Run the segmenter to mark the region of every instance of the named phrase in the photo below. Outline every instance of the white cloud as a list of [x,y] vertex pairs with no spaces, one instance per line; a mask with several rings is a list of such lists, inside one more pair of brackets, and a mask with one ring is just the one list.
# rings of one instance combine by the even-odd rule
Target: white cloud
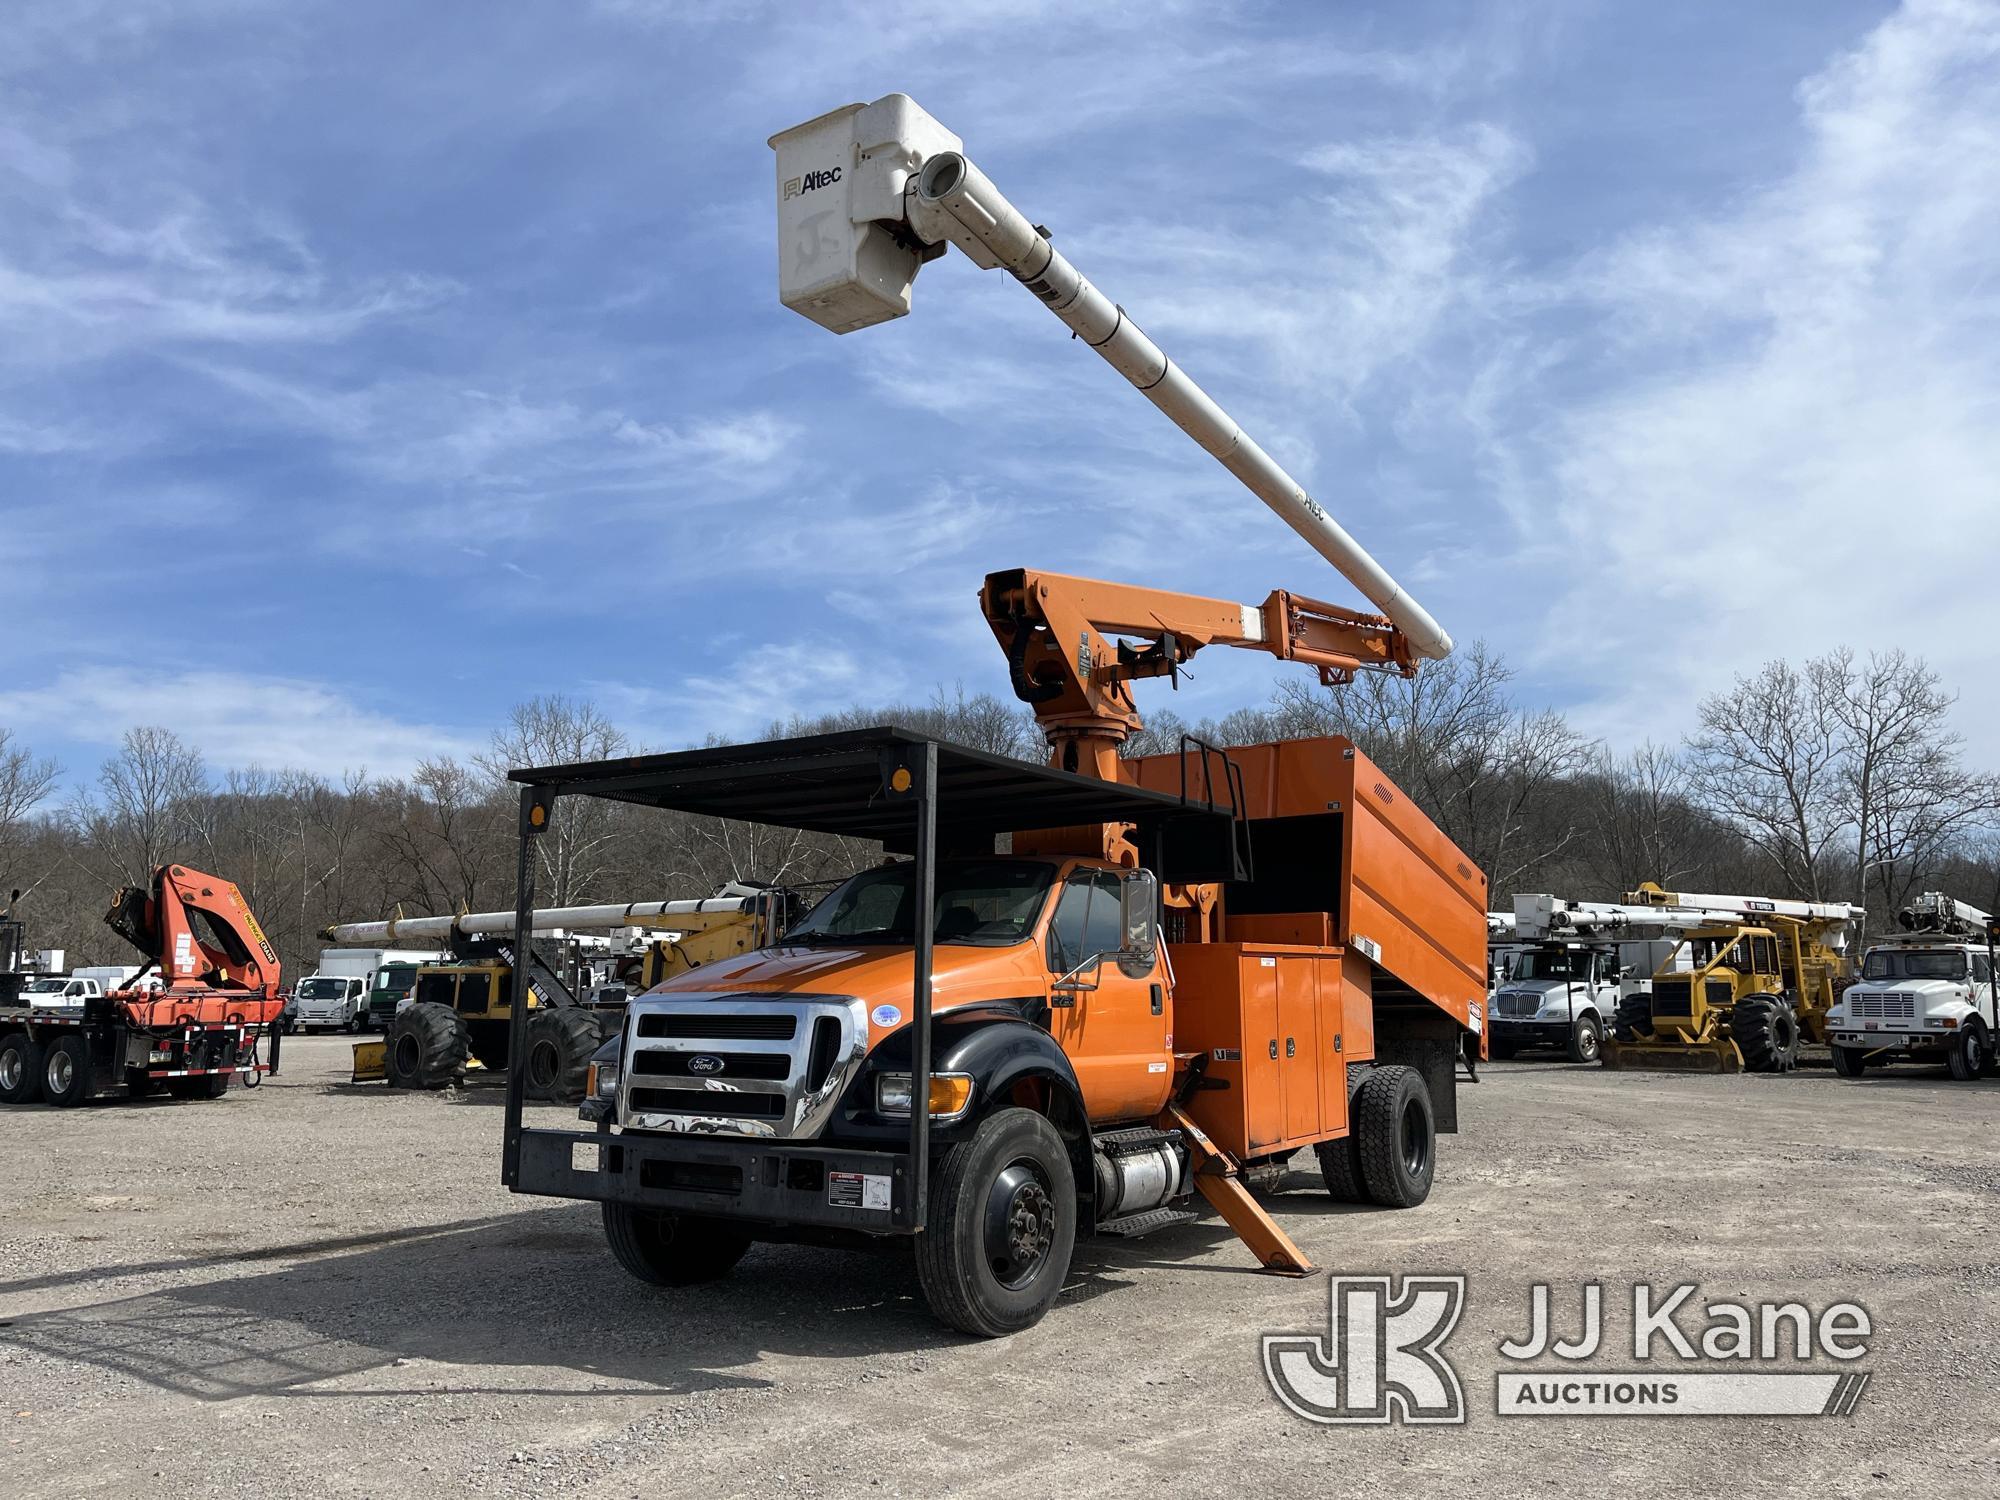
[[205,670],[151,673],[126,668],[87,666],[65,669],[44,686],[0,692],[0,721],[26,732],[54,732],[75,743],[113,748],[126,726],[153,723],[165,725],[202,752],[212,771],[234,768],[298,769],[330,775],[364,768],[376,775],[404,774],[421,759],[445,755],[466,756],[483,743],[438,725],[407,722],[363,706],[338,689],[310,679]]
[[1954,0],[1920,0],[1798,88],[1802,148],[1794,168],[1724,213],[1642,229],[1584,262],[1564,290],[1594,314],[1608,339],[1590,389],[1519,443],[1503,440],[1517,515],[1558,547],[1562,561],[1541,664],[1586,684],[1585,721],[1620,738],[1675,735],[1692,721],[1694,700],[1764,658],[1814,654],[1839,644],[1917,650],[1969,691],[1965,717],[1989,760],[2000,737],[2000,705],[1978,687],[1991,672],[1994,571],[2000,560],[1993,477],[2000,472],[2000,297],[1990,273],[2000,219],[2000,8]]

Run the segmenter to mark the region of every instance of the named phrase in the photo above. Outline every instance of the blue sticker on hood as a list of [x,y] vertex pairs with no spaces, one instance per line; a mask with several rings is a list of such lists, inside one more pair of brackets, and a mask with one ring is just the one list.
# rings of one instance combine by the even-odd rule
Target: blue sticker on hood
[[903,1017],[898,1006],[883,1003],[872,1010],[872,1020],[876,1026],[886,1028],[898,1025]]

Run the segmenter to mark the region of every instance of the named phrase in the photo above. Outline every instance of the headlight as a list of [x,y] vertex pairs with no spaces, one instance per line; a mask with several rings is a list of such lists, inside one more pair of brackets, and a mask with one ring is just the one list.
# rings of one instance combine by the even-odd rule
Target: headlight
[[[929,1081],[929,1114],[936,1119],[954,1119],[964,1114],[972,1099],[972,1076],[964,1073],[934,1073]],[[911,1111],[912,1074],[885,1071],[877,1076],[877,1107],[882,1114],[907,1116]]]
[[589,1097],[608,1100],[615,1098],[619,1080],[619,1066],[615,1063],[594,1063],[589,1064],[586,1093]]

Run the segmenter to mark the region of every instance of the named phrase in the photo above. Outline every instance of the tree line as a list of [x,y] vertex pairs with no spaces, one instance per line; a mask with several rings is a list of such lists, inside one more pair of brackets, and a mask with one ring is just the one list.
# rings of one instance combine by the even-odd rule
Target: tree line
[[[1490,877],[1497,906],[1520,890],[1612,901],[1647,879],[1673,889],[1854,901],[1867,907],[1875,931],[1917,891],[1936,888],[2000,913],[2000,776],[1969,765],[1949,717],[1955,699],[1926,662],[1896,650],[1863,658],[1842,649],[1797,665],[1775,660],[1701,702],[1698,723],[1682,742],[1615,753],[1554,710],[1521,704],[1505,659],[1478,643],[1408,679],[1371,674],[1338,689],[1286,680],[1265,703],[1192,725],[1156,708],[1126,754],[1176,753],[1187,734],[1220,746],[1316,735],[1345,735],[1381,766]],[[214,768],[172,728],[136,725],[92,777],[73,779],[0,726],[0,902],[16,889],[31,948],[64,948],[70,965],[133,961],[100,918],[114,890],[166,862],[188,863],[239,883],[293,977],[312,971],[321,929],[335,921],[508,907],[514,897],[516,796],[504,781],[508,768],[633,754],[634,741],[592,703],[553,694],[518,705],[477,756],[426,758],[400,778],[251,767]],[[804,884],[834,879],[877,855],[855,841],[577,798],[561,801],[539,847],[538,904],[705,896],[730,879]],[[1031,714],[1011,703],[958,689],[921,704],[870,706],[770,725],[771,737],[897,722],[971,747],[1033,760],[1045,753]]]

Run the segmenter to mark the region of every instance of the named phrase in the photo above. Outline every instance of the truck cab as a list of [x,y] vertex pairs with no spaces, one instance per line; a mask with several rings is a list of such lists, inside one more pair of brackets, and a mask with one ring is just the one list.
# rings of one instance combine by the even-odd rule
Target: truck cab
[[83,1006],[87,1001],[103,997],[104,991],[97,978],[52,975],[32,979],[22,988],[18,1003],[32,1008],[73,1008]]
[[1574,1063],[1596,1063],[1602,1040],[1616,1014],[1624,971],[1616,947],[1578,942],[1542,942],[1515,950],[1507,978],[1496,987],[1490,1009],[1492,1056],[1506,1059],[1524,1048],[1536,1046],[1561,1048]]
[[1987,945],[1927,934],[1896,937],[1871,947],[1864,956],[1859,980],[1841,994],[1828,1016],[1835,1069],[1844,1077],[1858,1077],[1870,1066],[1901,1060],[1947,1064],[1954,1078],[1968,1080],[1993,1073],[1996,1065],[1996,1000],[1993,952]]
[[363,1026],[368,992],[366,978],[316,974],[299,982],[293,993],[296,1010],[296,1026],[300,1031],[329,1030],[359,1030]]
[[[910,1113],[907,1022],[914,961],[912,866],[903,861],[856,874],[830,893],[776,945],[673,977],[632,1003],[621,1061],[600,1063],[592,1113],[636,1130],[815,1138],[870,1146],[905,1133]],[[931,1085],[935,1139],[946,1139],[978,1094],[1071,1081],[1091,1125],[1151,1117],[1167,1102],[1173,1068],[1164,961],[1152,919],[1153,876],[1098,860],[1025,856],[941,860],[937,870],[932,984],[936,1058]]]

